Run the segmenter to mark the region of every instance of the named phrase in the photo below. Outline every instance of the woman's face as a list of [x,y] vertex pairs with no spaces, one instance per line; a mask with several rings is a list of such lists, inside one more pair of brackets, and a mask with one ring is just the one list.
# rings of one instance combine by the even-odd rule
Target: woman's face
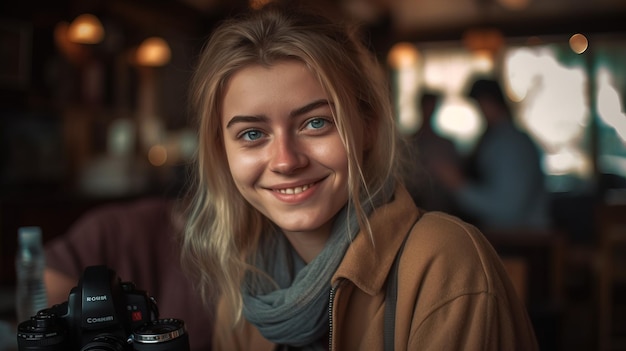
[[245,199],[286,233],[314,233],[325,240],[330,231],[333,218],[348,200],[348,162],[346,152],[334,123],[332,103],[314,75],[302,63],[293,61],[281,61],[269,67],[254,65],[242,69],[232,76],[226,89],[223,102],[221,123],[224,136],[224,144],[229,168],[236,186]]

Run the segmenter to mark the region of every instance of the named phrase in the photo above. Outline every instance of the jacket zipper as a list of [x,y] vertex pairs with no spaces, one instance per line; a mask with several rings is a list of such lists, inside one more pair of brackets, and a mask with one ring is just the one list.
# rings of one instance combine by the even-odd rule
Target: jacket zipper
[[333,329],[333,308],[335,296],[338,288],[341,282],[341,280],[339,280],[332,286],[330,291],[329,298],[328,315],[329,313],[329,329],[328,340],[329,346],[328,351],[332,351]]

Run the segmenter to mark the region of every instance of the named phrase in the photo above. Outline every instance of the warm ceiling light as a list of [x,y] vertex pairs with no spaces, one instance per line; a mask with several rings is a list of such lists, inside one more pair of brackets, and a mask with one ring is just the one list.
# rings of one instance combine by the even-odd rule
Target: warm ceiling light
[[96,44],[101,42],[104,37],[104,29],[101,23],[97,17],[91,14],[82,14],[75,19],[69,26],[67,34],[70,41],[82,44]]
[[416,64],[419,59],[419,52],[416,46],[410,43],[405,42],[401,42],[394,45],[391,49],[388,55],[387,60],[389,64],[392,68],[399,69],[410,67]]
[[156,67],[163,66],[168,63],[171,57],[171,51],[169,46],[165,40],[159,37],[150,37],[143,41],[137,50],[136,59],[137,64],[143,66]]
[[578,33],[571,36],[569,40],[569,43],[571,50],[578,54],[581,54],[587,50],[588,46],[588,41],[586,37],[582,34]]

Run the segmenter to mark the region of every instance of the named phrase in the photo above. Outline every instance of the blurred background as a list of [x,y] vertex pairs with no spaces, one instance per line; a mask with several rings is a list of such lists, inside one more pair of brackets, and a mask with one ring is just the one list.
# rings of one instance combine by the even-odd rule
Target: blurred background
[[[498,77],[513,108],[515,121],[541,148],[542,167],[551,197],[552,226],[547,235],[530,234],[512,239],[494,238],[494,245],[503,255],[511,253],[522,263],[515,279],[532,315],[543,350],[626,350],[626,38],[626,0],[362,0],[310,1],[315,7],[362,25],[364,37],[389,73],[399,126],[409,136],[423,123],[416,100],[422,92],[436,90],[444,96],[431,122],[436,132],[452,141],[460,154],[469,153],[484,128],[475,105],[463,95],[475,75]],[[149,196],[178,196],[184,187],[188,164],[197,145],[186,101],[188,83],[196,57],[212,28],[224,17],[263,2],[236,0],[191,0],[27,1],[0,4],[0,289],[10,292],[15,282],[14,264],[17,228],[26,225],[41,226],[46,241],[64,233],[76,218],[90,209],[104,203]],[[12,300],[0,298],[3,314],[12,309]]]

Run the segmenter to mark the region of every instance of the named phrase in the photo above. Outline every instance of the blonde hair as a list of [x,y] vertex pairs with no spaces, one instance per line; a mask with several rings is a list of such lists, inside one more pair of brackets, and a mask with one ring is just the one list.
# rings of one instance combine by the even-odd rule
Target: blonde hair
[[[383,189],[383,185],[391,178],[396,178],[396,131],[389,100],[387,83],[382,70],[373,57],[354,35],[337,23],[299,9],[268,6],[243,16],[226,21],[215,30],[201,54],[191,87],[191,104],[198,121],[199,148],[197,154],[193,198],[187,214],[188,218],[182,242],[182,263],[199,285],[200,293],[208,304],[210,296],[223,295],[232,305],[238,320],[241,316],[242,306],[240,287],[243,274],[252,267],[247,262],[257,249],[261,237],[271,224],[259,212],[245,201],[234,185],[225,154],[221,126],[221,106],[225,87],[231,76],[244,67],[255,64],[269,66],[281,60],[297,60],[305,64],[316,77],[334,104],[336,125],[347,152],[349,167],[349,193],[361,227],[369,233],[369,223],[361,205]],[[358,152],[361,148],[365,150],[361,164]]]

